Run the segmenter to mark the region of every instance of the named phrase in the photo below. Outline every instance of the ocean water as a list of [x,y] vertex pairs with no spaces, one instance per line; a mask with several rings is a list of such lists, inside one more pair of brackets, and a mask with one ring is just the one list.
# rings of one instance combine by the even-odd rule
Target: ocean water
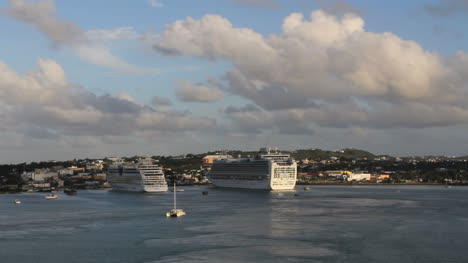
[[[177,193],[178,206],[187,212],[187,216],[180,218],[166,218],[164,214],[172,208],[172,193],[152,194],[120,193],[104,191],[79,191],[77,196],[69,196],[59,193],[59,200],[45,200],[43,193],[0,194],[0,263],[35,262],[39,263],[88,262],[251,262],[468,262],[468,187],[418,186],[311,186],[306,192],[301,185],[297,187],[295,192],[271,192],[225,189],[193,186],[184,187],[185,191]],[[21,199],[22,205],[13,204],[14,199]],[[202,191],[209,191],[208,195],[202,195]]]

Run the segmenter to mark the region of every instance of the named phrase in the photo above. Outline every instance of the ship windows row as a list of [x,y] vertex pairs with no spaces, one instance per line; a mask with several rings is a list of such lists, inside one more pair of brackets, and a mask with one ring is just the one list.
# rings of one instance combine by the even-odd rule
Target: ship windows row
[[264,180],[268,177],[265,175],[248,175],[250,176],[244,175],[212,175],[213,179],[222,179],[241,180]]

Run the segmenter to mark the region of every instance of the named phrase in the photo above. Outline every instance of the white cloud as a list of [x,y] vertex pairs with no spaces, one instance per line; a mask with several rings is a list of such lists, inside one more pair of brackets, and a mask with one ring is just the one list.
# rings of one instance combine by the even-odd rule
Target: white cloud
[[133,34],[129,28],[122,28],[111,31],[100,30],[96,31],[91,31],[87,34],[75,23],[64,20],[57,16],[55,6],[53,0],[42,0],[34,2],[25,0],[8,0],[9,7],[3,10],[4,14],[19,21],[29,24],[47,37],[51,41],[53,46],[70,48],[83,60],[93,64],[113,69],[116,73],[137,74],[158,74],[160,70],[149,68],[145,68],[129,64],[114,55],[104,46],[99,44],[90,37],[99,37],[103,38],[116,37],[129,37]]
[[133,27],[127,26],[129,27],[122,27],[111,29],[98,29],[90,30],[86,32],[86,36],[90,39],[97,41],[117,40],[128,39],[135,39],[141,37],[137,32],[135,32]]
[[376,128],[408,127],[413,128],[447,126],[467,123],[467,78],[468,56],[465,52],[460,52],[449,58],[443,58],[437,53],[426,51],[416,42],[402,39],[391,33],[374,33],[365,31],[363,19],[355,14],[348,14],[338,17],[320,10],[312,12],[309,20],[299,13],[292,13],[284,19],[281,33],[266,37],[250,29],[233,27],[229,20],[216,15],[206,15],[199,19],[188,18],[169,25],[154,44],[154,49],[162,54],[174,56],[193,56],[213,60],[227,60],[233,64],[233,68],[227,71],[224,77],[228,84],[227,91],[251,101],[266,111],[230,114],[237,124],[244,122],[252,126],[259,119],[258,125],[262,129],[270,114],[278,119],[272,123],[279,128],[286,122],[305,131],[312,125],[326,127],[347,127],[360,126]]
[[4,63],[0,63],[0,116],[2,120],[0,128],[3,132],[13,132],[31,137],[47,139],[65,136],[135,136],[143,134],[150,136],[162,132],[182,133],[188,131],[194,132],[216,128],[216,121],[206,118],[193,116],[186,112],[170,111],[159,111],[148,106],[137,103],[135,99],[128,94],[103,95],[98,96],[83,89],[76,89],[68,82],[61,66],[52,60],[39,59],[38,63],[39,69],[22,76],[14,72]]
[[69,21],[65,21],[56,16],[56,9],[53,0],[45,0],[34,2],[23,0],[8,0],[9,8],[2,10],[4,14],[18,20],[29,24],[39,31],[47,36],[56,46],[68,45],[85,44],[87,41],[80,28],[77,24]]
[[83,45],[74,47],[74,52],[81,58],[89,63],[101,66],[108,68],[113,69],[112,74],[131,74],[135,75],[156,74],[160,73],[160,69],[142,67],[130,64],[113,55],[108,49],[102,46],[97,46]]
[[148,0],[148,2],[152,7],[156,8],[160,8],[164,7],[164,4],[158,0]]
[[177,98],[183,101],[188,102],[196,102],[205,103],[219,101],[223,99],[223,92],[219,88],[215,87],[209,87],[202,85],[196,85],[188,81],[178,81],[176,89],[176,94]]

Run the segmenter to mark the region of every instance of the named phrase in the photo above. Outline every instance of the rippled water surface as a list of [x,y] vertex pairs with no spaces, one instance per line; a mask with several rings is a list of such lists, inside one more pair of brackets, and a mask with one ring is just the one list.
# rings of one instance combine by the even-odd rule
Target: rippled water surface
[[[205,187],[185,187],[177,196],[179,206],[187,212],[187,217],[166,219],[165,214],[172,207],[172,193],[154,194],[138,194],[101,191],[79,191],[77,196],[69,196],[59,193],[59,200],[45,200],[42,193],[0,194],[0,262],[43,262],[52,263],[61,262],[236,262],[468,262],[468,187],[420,186],[312,186],[306,191],[298,185],[295,192],[270,192],[224,189]],[[22,205],[14,205],[13,199],[21,199]],[[201,195],[202,191],[209,191],[208,195]]]

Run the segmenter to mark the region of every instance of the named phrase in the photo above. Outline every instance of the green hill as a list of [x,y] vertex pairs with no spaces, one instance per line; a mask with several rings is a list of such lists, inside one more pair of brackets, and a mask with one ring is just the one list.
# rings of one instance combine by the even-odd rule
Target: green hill
[[364,150],[348,148],[340,151],[329,151],[318,149],[302,149],[291,152],[291,154],[294,158],[298,160],[307,159],[327,159],[331,157],[346,158],[363,158],[372,159],[377,156],[373,154]]

